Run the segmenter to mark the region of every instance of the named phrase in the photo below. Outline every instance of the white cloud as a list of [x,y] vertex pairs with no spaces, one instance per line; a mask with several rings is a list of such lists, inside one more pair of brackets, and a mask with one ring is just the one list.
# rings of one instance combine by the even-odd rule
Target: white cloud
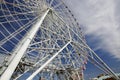
[[98,47],[105,50],[109,52],[113,55],[115,56],[113,57],[120,59],[120,13],[119,9],[120,7],[119,3],[120,5],[120,0],[65,0],[66,3],[78,20],[80,24],[84,25],[85,26],[84,28],[86,35],[92,35],[97,38],[100,39],[100,43],[95,47],[99,46]]

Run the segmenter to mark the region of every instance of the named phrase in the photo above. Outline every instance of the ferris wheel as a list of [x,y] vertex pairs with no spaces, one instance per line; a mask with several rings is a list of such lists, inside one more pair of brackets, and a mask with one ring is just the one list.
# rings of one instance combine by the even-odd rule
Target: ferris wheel
[[102,62],[102,69],[112,74],[116,77],[117,77],[113,72],[109,72],[110,69],[106,68],[105,69],[106,65],[103,62],[89,47],[86,43],[85,40],[84,36],[78,23],[74,16],[69,9],[64,3],[62,0],[0,0],[0,73],[1,77],[0,80],[53,80],[83,80],[83,71],[85,68],[86,61],[89,59],[101,67],[101,65],[95,60],[94,60],[93,56],[95,56]]
[[[69,80],[75,78],[79,79],[79,80],[83,78],[83,77],[84,61],[87,60],[87,52],[83,46],[85,45],[81,43],[81,41],[79,38],[85,39],[81,32],[81,29],[76,21],[76,20],[71,12],[65,4],[60,0],[7,0],[1,0],[0,7],[1,7],[0,24],[0,34],[1,36],[0,41],[1,69],[1,73],[0,73],[4,79],[4,80],[15,79],[24,79],[30,80],[35,78],[35,80],[39,79],[56,80],[64,80],[68,79]],[[10,76],[6,77],[7,74],[10,74]]]

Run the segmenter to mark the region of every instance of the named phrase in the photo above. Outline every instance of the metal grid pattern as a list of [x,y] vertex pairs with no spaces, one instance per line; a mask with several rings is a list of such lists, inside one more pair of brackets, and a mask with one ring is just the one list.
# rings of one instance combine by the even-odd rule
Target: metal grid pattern
[[[65,4],[60,0],[10,0],[1,0],[0,7],[0,36],[0,53],[1,57],[0,59],[2,59],[0,64],[1,68],[1,75],[7,67],[11,62],[27,36],[29,35],[29,31],[32,27],[37,21],[44,13],[47,8],[51,9],[45,18],[41,26],[32,40],[23,56],[15,70],[13,74],[12,79],[21,79],[24,75],[28,74],[32,74],[31,71],[33,72],[43,65],[43,64],[59,51],[59,55],[57,55],[52,62],[48,63],[50,64],[44,68],[38,75],[43,77],[49,80],[53,78],[54,79],[66,80],[75,77],[81,79],[80,73],[81,75],[84,66],[84,62],[87,58],[87,54],[86,49],[82,46],[86,46],[82,43],[81,39],[85,40],[84,39],[84,37],[81,32],[81,27],[80,29],[79,25],[71,12]],[[64,46],[68,43],[70,43],[65,47]],[[60,73],[62,72],[60,71],[64,72],[66,73]]]

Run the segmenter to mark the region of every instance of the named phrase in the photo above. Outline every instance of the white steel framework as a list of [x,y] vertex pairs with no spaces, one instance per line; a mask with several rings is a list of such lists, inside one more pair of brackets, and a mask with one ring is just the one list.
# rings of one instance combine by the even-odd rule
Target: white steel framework
[[37,20],[37,24],[36,22],[35,24],[32,28],[28,33],[25,39],[23,40],[25,40],[22,44],[20,48],[20,50],[19,48],[15,56],[11,62],[8,67],[2,75],[0,79],[3,80],[10,80],[11,77],[16,67],[20,61],[22,57],[29,45],[31,41],[37,32],[41,25],[44,19],[49,11],[49,9],[48,9],[41,18]]
[[77,21],[74,16],[68,8],[63,2],[62,0],[9,0],[1,0],[0,3],[0,9],[1,7],[0,14],[1,12],[0,19],[0,60],[1,58],[0,65],[0,72],[1,76],[0,80],[11,80],[9,79],[18,80],[27,80],[37,80],[41,79],[54,80],[71,80],[75,79],[79,80],[83,80],[83,69],[84,71],[86,61],[88,60],[92,62],[100,69],[113,76],[114,78],[119,80],[118,76],[102,61],[90,47],[86,44],[85,39],[81,31],[81,29]]

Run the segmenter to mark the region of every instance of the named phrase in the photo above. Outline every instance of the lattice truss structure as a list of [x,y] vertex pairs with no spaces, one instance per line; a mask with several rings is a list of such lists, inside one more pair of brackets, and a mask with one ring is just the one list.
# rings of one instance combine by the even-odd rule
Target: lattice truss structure
[[88,59],[100,69],[104,71],[105,73],[110,75],[112,76],[117,80],[119,80],[118,76],[106,65],[86,43],[80,27],[74,16],[68,8],[62,1],[63,0],[0,0],[0,76],[1,74],[0,80],[82,80],[83,78],[83,71],[85,68],[85,64]]
[[[25,79],[32,80],[27,78],[40,68],[47,62],[49,61],[49,63],[42,68],[32,79],[39,80],[45,79],[46,80],[74,80],[72,79],[82,80],[83,78],[83,70],[85,66],[85,62],[87,59],[87,52],[85,46],[81,41],[85,41],[81,31],[81,29],[79,25],[71,12],[65,4],[60,0],[0,0],[0,72],[1,76],[5,74],[6,75],[8,75],[4,72],[8,70],[9,66],[15,60],[19,62],[14,62],[13,67],[15,67],[10,77],[5,79],[6,80],[8,79],[27,80]],[[23,55],[19,56],[16,54],[19,54],[21,49],[24,49],[23,45],[27,43],[28,41],[29,43],[26,48],[23,52]],[[40,27],[34,33],[34,29],[33,29],[36,25]],[[32,39],[30,34],[34,34],[34,35]],[[16,60],[14,58],[17,56]],[[40,22],[38,21],[43,20]]]

